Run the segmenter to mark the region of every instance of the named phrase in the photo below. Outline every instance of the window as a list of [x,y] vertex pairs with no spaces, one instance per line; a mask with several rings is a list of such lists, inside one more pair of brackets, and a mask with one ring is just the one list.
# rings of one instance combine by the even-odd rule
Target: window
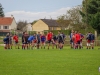
[[9,26],[3,26],[3,29],[9,29]]
[[52,30],[52,27],[49,27],[49,30]]
[[57,30],[57,27],[54,27],[53,30]]

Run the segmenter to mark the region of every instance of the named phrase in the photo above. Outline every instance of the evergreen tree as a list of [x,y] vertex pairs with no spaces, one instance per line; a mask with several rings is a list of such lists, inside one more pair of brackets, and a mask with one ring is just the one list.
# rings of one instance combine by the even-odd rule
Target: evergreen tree
[[4,17],[4,14],[2,5],[0,3],[0,17]]
[[90,25],[100,33],[100,0],[83,0],[83,5],[82,3],[83,9],[82,7],[82,12],[80,12],[83,18],[83,21],[88,25]]

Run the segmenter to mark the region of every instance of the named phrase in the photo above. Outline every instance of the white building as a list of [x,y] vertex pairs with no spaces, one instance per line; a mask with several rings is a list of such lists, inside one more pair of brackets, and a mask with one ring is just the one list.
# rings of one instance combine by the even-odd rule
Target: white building
[[9,32],[13,30],[16,30],[17,26],[17,24],[13,16],[9,17],[0,17],[0,32]]

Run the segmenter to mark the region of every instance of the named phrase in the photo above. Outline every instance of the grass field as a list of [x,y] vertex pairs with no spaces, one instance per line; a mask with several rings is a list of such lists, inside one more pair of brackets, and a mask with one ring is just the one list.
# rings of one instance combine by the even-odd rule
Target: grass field
[[86,50],[88,49],[76,50],[71,49],[68,47],[64,48],[63,50],[59,50],[55,49],[54,50],[50,49],[51,50],[44,49],[46,50],[42,49],[38,50],[37,49],[33,50],[20,50],[22,49],[18,50],[15,49],[11,50],[4,50],[3,47],[0,47],[0,75],[100,75],[100,71],[99,73],[98,69],[100,65],[100,50],[97,49],[97,48],[94,50]]

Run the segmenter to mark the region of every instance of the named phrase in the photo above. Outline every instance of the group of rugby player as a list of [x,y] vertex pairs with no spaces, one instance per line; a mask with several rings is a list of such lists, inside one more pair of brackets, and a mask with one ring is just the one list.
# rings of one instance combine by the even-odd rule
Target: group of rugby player
[[[38,34],[34,33],[33,35],[29,35],[27,32],[23,32],[22,39],[22,49],[38,49],[42,48],[40,49],[44,48],[45,50],[46,45],[45,47],[45,43],[46,43],[49,45],[47,46],[49,50],[50,46],[50,44],[52,44],[52,48],[53,50],[55,45],[56,49],[62,49],[63,47],[65,36],[64,34],[59,31],[58,30],[58,35],[54,35],[51,31],[46,35],[44,34],[40,34],[40,32],[36,33]],[[19,40],[18,36],[15,34],[13,37],[12,35],[8,33],[4,39],[5,47],[5,49],[12,49],[12,41],[14,41],[15,45],[15,49],[17,45],[19,50],[19,43],[18,45],[19,41],[17,40]]]
[[48,50],[50,48],[50,44],[52,44],[52,48],[53,50],[55,45],[57,50],[57,48],[62,49],[63,48],[64,40],[65,37],[64,34],[63,34],[59,31],[57,36],[56,36],[50,31],[47,35],[43,34],[40,34],[40,32],[36,33],[38,34],[34,33],[33,35],[28,35],[27,32],[24,32],[22,36],[22,49],[33,49],[38,48],[36,49],[42,48],[40,49],[44,48],[45,49],[46,42],[48,45]]
[[15,34],[13,37],[12,34],[8,33],[7,34],[6,36],[3,40],[5,45],[5,49],[12,49],[13,43],[14,40],[15,45],[16,50],[18,48],[16,47],[17,45],[19,50],[20,48],[19,47],[18,40],[18,36]]
[[[70,35],[70,40],[71,48],[75,49],[79,49],[83,48],[82,43],[83,38],[84,40],[84,35],[76,31],[73,31],[73,29]],[[87,45],[87,49],[94,49],[94,43],[95,37],[93,33],[89,32],[86,37]]]
[[[49,49],[50,48],[50,44],[52,44],[52,48],[53,50],[55,45],[56,49],[62,49],[64,45],[65,37],[65,36],[62,32],[58,31],[58,35],[54,35],[51,31],[48,33],[46,34],[48,35],[42,34],[41,35],[39,31],[37,34],[35,32],[33,35],[29,35],[27,32],[23,32],[22,39],[22,49],[37,49],[42,48],[40,49],[44,48],[44,50],[46,46],[44,45],[48,44],[47,48]],[[70,40],[71,48],[74,49],[79,49],[83,48],[82,43],[83,38],[84,40],[84,35],[76,31],[73,31],[73,29],[70,35]],[[18,39],[19,41],[18,35],[15,34],[13,37],[12,35],[8,33],[4,39],[3,42],[4,40],[5,45],[5,49],[12,49],[12,44],[13,46],[12,42],[14,41],[15,45],[15,49],[17,45],[19,50],[20,49],[19,47],[19,43]],[[95,38],[94,34],[93,34],[89,32],[86,37],[87,43],[87,49],[94,49],[94,42]]]

